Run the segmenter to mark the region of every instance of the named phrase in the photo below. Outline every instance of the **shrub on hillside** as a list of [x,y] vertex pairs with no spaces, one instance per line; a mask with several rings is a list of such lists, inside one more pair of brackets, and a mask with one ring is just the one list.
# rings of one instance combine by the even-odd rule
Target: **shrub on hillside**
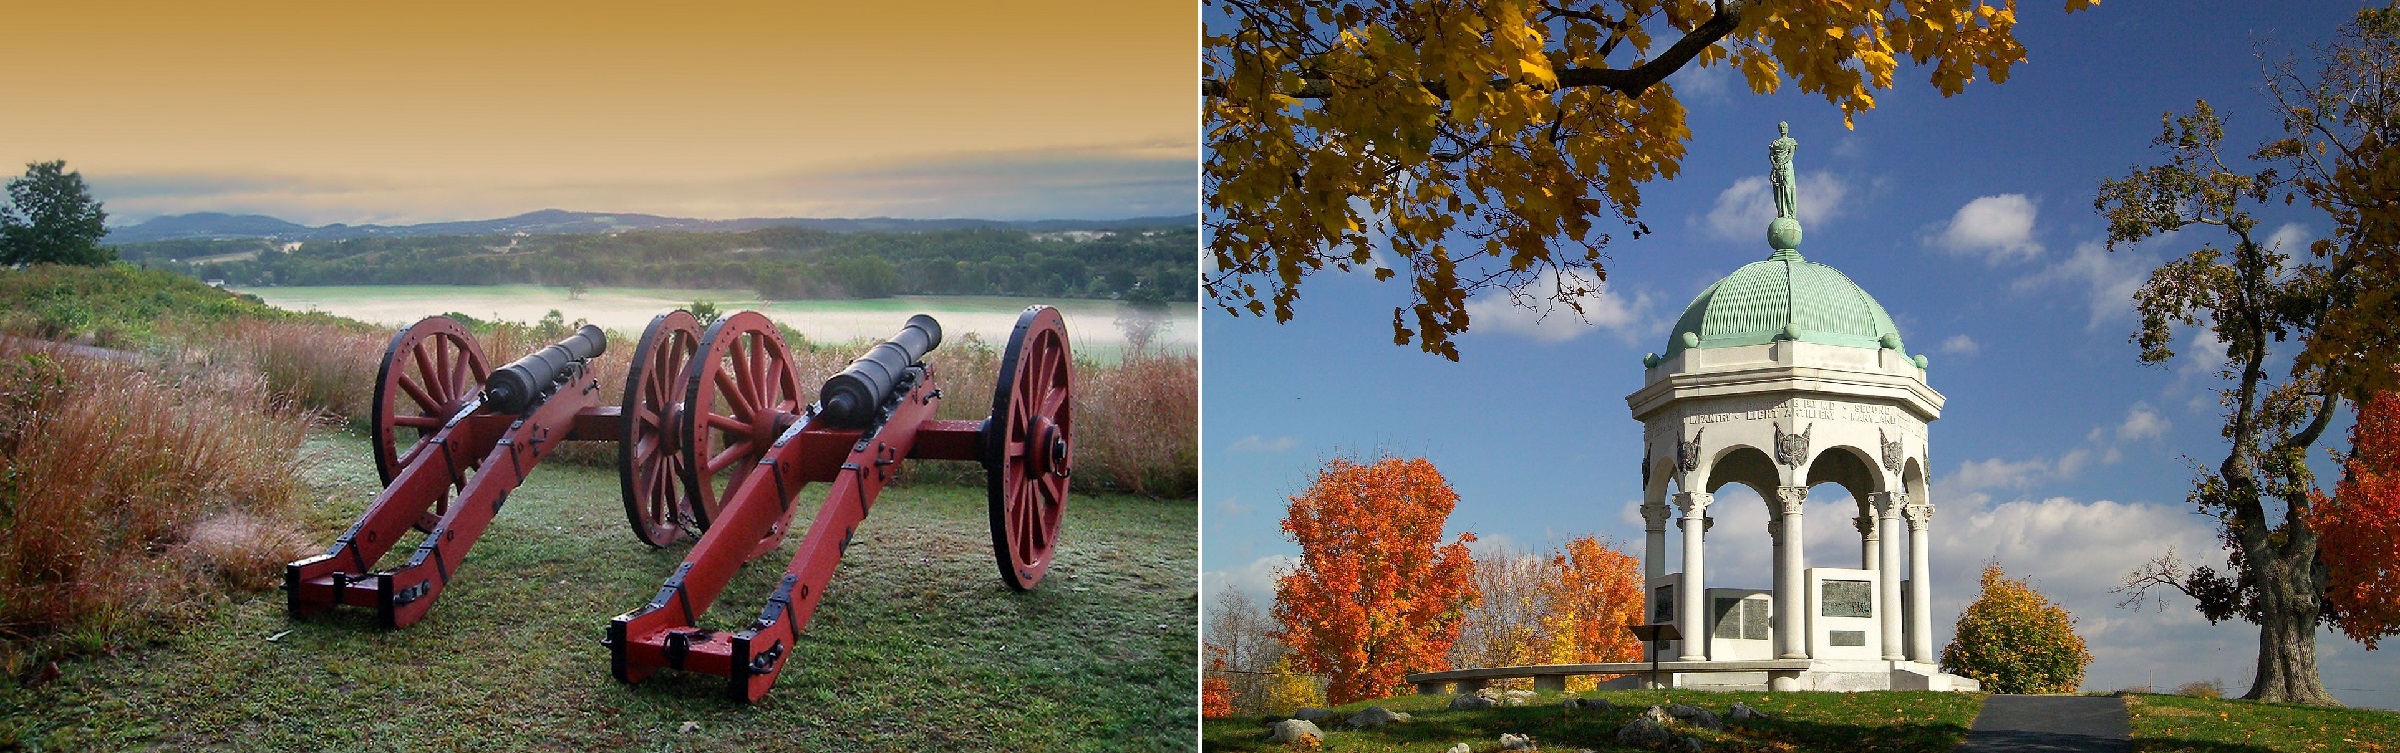
[[0,342],[0,519],[0,670],[18,670],[27,656],[60,649],[89,651],[150,638],[227,590],[258,591],[274,587],[284,563],[306,552],[306,543],[297,533],[295,452],[306,430],[302,416],[272,399],[254,374],[214,369],[137,368]]
[[1987,692],[2002,693],[2072,692],[2076,690],[2092,657],[2073,628],[2073,616],[2019,580],[2009,579],[1996,563],[1983,570],[1981,595],[1963,611],[1956,624],[1954,641],[1944,649],[1941,662],[1942,671],[1978,680]]

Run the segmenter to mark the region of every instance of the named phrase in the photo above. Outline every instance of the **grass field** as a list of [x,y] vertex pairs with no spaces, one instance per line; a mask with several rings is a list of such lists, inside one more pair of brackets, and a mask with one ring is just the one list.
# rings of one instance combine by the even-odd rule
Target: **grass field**
[[[1604,691],[1574,694],[1547,692],[1523,707],[1449,711],[1450,695],[1408,695],[1335,707],[1341,718],[1373,704],[1412,714],[1412,721],[1368,730],[1327,731],[1324,750],[1390,753],[1440,753],[1463,741],[1479,753],[1498,750],[1502,733],[1530,735],[1541,750],[1640,750],[1614,745],[1613,734],[1650,706],[1678,703],[1698,704],[1724,717],[1731,703],[1745,703],[1773,717],[1770,721],[1709,732],[1678,728],[1678,733],[1701,736],[1708,750],[1850,753],[1860,751],[1942,753],[1962,742],[1980,707],[1982,694],[1921,692],[1781,693],[1682,691]],[[1203,749],[1213,751],[1262,751],[1283,749],[1266,741],[1266,718],[1239,717],[1206,722]],[[1569,696],[1610,699],[1616,707],[1611,711],[1567,714],[1560,703]]]
[[[1160,750],[1188,748],[1194,737],[1196,510],[1190,503],[1083,494],[1071,500],[1056,566],[1037,592],[1012,594],[993,573],[982,487],[912,486],[888,490],[864,525],[778,685],[766,700],[750,707],[721,700],[717,678],[664,673],[637,687],[610,680],[600,636],[607,619],[650,598],[683,550],[649,551],[625,530],[615,471],[559,464],[543,467],[499,515],[428,619],[404,631],[381,631],[361,612],[289,623],[278,592],[229,602],[164,645],[120,648],[112,656],[66,660],[62,678],[36,689],[0,682],[0,746],[40,750],[192,749],[265,750]],[[362,509],[377,485],[364,441],[350,434],[319,433],[302,450],[311,521],[319,541],[328,541]],[[750,620],[800,536],[745,570],[704,623],[729,628]],[[818,497],[804,494],[796,520],[810,519]]]
[[[403,326],[425,316],[453,311],[481,318],[531,323],[556,308],[569,320],[581,318],[606,328],[637,335],[654,315],[704,299],[725,310],[758,309],[816,341],[836,343],[891,336],[911,313],[930,313],[943,322],[946,337],[955,338],[972,331],[988,342],[1005,343],[1020,310],[1031,304],[1053,305],[1066,315],[1077,353],[1112,360],[1127,340],[1115,321],[1127,307],[1115,301],[964,296],[906,296],[866,300],[761,302],[752,291],[633,288],[594,288],[572,301],[564,288],[527,285],[463,286],[399,285],[383,286],[267,287],[241,289],[277,307],[299,311],[316,310],[367,322]],[[1154,345],[1189,353],[1197,347],[1197,306],[1186,304],[1170,308],[1167,325],[1156,337]]]
[[2195,698],[2167,695],[2129,695],[2126,699],[2134,733],[2134,750],[2140,753],[2263,753],[2270,751],[2297,753],[2390,753],[2400,750],[2400,713],[2367,709],[2331,708]]

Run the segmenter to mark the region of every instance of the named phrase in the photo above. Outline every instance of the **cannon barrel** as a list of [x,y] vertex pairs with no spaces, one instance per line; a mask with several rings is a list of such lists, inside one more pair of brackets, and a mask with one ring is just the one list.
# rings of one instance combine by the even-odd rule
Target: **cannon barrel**
[[586,324],[570,337],[491,372],[486,384],[484,395],[485,407],[504,413],[521,413],[538,397],[546,392],[563,377],[571,364],[600,356],[606,349],[606,335],[598,327]]
[[905,372],[938,346],[942,338],[940,324],[925,313],[912,316],[897,335],[877,345],[826,382],[819,394],[823,409],[822,419],[836,426],[849,427],[864,426],[872,421],[879,407],[889,400]]

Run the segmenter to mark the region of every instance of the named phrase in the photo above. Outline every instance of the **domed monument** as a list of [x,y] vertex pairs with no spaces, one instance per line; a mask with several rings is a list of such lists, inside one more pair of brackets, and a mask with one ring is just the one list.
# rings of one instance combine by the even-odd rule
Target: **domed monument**
[[[1927,490],[1928,424],[1939,417],[1945,398],[1927,384],[1926,357],[1910,355],[1888,312],[1842,272],[1803,257],[1792,158],[1797,146],[1784,125],[1769,150],[1777,215],[1767,230],[1772,253],[1703,289],[1675,323],[1663,353],[1644,357],[1645,385],[1627,398],[1633,417],[1645,425],[1644,489],[1646,604],[1649,622],[1675,625],[1683,639],[1659,645],[1658,654],[1679,666],[1674,683],[1684,687],[1767,685],[1776,690],[1975,689],[1974,681],[1939,672],[1932,645],[1927,536],[1934,509]],[[1736,587],[1749,573],[1716,574],[1706,568],[1714,495],[1730,483],[1752,488],[1766,504],[1774,571],[1770,589]],[[1805,525],[1807,496],[1811,486],[1837,484],[1857,502],[1855,516],[1839,511],[1861,536],[1857,567],[1811,567],[1803,546]],[[1674,518],[1681,538],[1680,569],[1669,573],[1667,523]]]

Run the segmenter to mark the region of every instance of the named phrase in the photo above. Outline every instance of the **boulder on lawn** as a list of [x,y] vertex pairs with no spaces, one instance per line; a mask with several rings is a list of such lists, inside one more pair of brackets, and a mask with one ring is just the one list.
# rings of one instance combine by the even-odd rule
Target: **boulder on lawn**
[[1649,748],[1663,747],[1674,742],[1676,737],[1666,726],[1667,715],[1658,706],[1654,706],[1617,731],[1615,741],[1622,745]]
[[1409,714],[1394,712],[1379,706],[1370,706],[1347,719],[1348,727],[1364,729],[1377,727],[1398,722],[1406,721],[1410,718]]
[[1319,743],[1323,742],[1323,734],[1319,727],[1310,721],[1295,719],[1288,719],[1274,723],[1269,738],[1270,742],[1281,744],[1290,744],[1309,737]]
[[1728,717],[1731,722],[1747,722],[1768,720],[1768,716],[1742,703],[1734,703],[1729,710]]
[[1301,707],[1292,714],[1291,718],[1313,722],[1319,721],[1334,716],[1333,712],[1327,709],[1314,707]]
[[1613,703],[1605,698],[1595,698],[1587,699],[1569,698],[1564,701],[1564,708],[1571,713],[1576,712],[1606,711],[1613,710]]
[[1454,698],[1449,707],[1453,710],[1482,709],[1491,708],[1498,705],[1496,701],[1479,694],[1461,694]]
[[1461,742],[1448,749],[1445,753],[1473,753],[1469,744]]
[[1502,695],[1503,704],[1507,706],[1524,706],[1536,697],[1536,692],[1524,690],[1507,690]]
[[1502,750],[1519,751],[1529,751],[1534,749],[1531,738],[1527,735],[1503,733],[1500,737],[1501,746]]
[[1723,730],[1723,723],[1715,714],[1702,707],[1686,704],[1676,704],[1666,708],[1665,713],[1674,718],[1697,727],[1712,730]]

